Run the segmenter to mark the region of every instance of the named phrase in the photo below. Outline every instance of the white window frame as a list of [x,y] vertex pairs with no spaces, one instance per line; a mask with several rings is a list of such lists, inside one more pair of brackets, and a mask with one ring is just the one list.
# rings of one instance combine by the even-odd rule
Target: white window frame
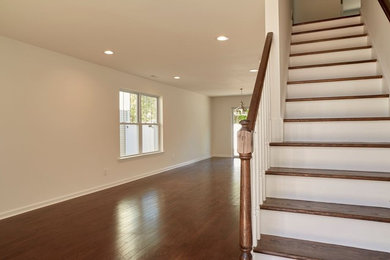
[[[139,153],[130,155],[126,155],[122,156],[120,153],[119,159],[125,159],[142,156],[154,154],[161,153],[163,152],[162,143],[163,145],[162,139],[162,135],[161,110],[162,112],[161,103],[161,97],[154,95],[130,90],[120,89],[119,92],[119,97],[121,92],[123,92],[135,95],[137,95],[137,123],[133,123],[121,122],[119,118],[119,130],[122,125],[138,125],[138,137]],[[141,96],[152,97],[157,99],[157,123],[142,123],[141,106]],[[150,152],[143,152],[142,141],[143,136],[142,135],[142,126],[146,126],[144,125],[150,126],[148,125],[158,126],[158,150]],[[119,145],[119,154],[120,150],[121,143]],[[119,109],[119,115],[120,113],[120,107]],[[120,142],[120,137],[118,141]],[[118,106],[119,108],[119,103]]]

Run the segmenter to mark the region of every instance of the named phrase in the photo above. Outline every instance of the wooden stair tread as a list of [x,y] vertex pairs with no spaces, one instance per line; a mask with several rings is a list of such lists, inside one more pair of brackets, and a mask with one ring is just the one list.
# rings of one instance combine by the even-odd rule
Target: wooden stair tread
[[324,28],[312,30],[297,32],[293,32],[292,35],[299,35],[301,34],[312,33],[325,31],[334,30],[342,29],[354,27],[364,26],[364,23],[360,23],[356,24],[346,25],[341,26],[331,27]]
[[266,171],[267,176],[268,175],[295,176],[304,177],[310,177],[329,178],[348,179],[365,180],[386,181],[390,181],[390,172],[376,172],[358,171],[338,170],[320,169],[298,168],[273,167],[272,167]]
[[390,148],[390,143],[384,142],[272,142],[271,141],[270,146],[285,146],[306,147],[346,147],[354,148],[352,147],[359,148]]
[[377,62],[377,59],[371,59],[369,60],[363,60],[357,61],[343,62],[331,63],[319,64],[307,65],[297,66],[293,66],[289,67],[290,70],[299,69],[313,68],[320,67],[338,66],[347,65],[359,64],[366,63],[373,63]]
[[308,24],[324,22],[332,21],[336,20],[345,19],[361,16],[360,14],[356,14],[356,15],[345,16],[341,17],[330,18],[317,20],[306,22],[304,22],[293,24],[293,26],[305,25]]
[[308,118],[288,119],[284,119],[284,122],[329,122],[348,121],[386,121],[390,120],[390,117],[354,117],[350,118]]
[[335,217],[356,219],[363,220],[382,222],[390,223],[390,208],[363,206],[343,204],[322,202],[309,201],[299,200],[283,199],[275,198],[266,198],[266,201],[259,208],[266,210],[271,210],[288,212],[297,213],[317,215]]
[[363,37],[365,37],[369,35],[366,33],[362,34],[360,34],[354,35],[344,36],[328,38],[312,40],[302,41],[292,42],[291,45],[296,45],[305,44],[321,42],[328,41],[338,40],[354,38]]
[[390,259],[390,253],[370,250],[351,247],[317,242],[305,240],[295,239],[262,234],[257,246],[254,248],[254,252],[302,260],[380,260],[386,260]]
[[292,81],[288,81],[287,84],[299,84],[318,83],[328,82],[347,81],[362,80],[375,79],[379,79],[384,77],[381,75],[375,75],[373,76],[366,76],[356,77],[338,78],[325,79],[313,80],[308,80]]
[[376,95],[365,95],[345,96],[340,96],[326,97],[322,97],[302,98],[292,98],[286,99],[286,102],[292,102],[311,101],[319,101],[338,100],[342,100],[359,99],[378,98],[388,98],[390,95],[388,94],[380,94]]
[[370,49],[373,47],[370,45],[366,45],[368,46],[351,47],[347,48],[334,49],[328,50],[314,51],[298,53],[290,54],[290,57],[301,56],[308,55],[312,55],[329,53],[338,52],[349,51],[365,49]]

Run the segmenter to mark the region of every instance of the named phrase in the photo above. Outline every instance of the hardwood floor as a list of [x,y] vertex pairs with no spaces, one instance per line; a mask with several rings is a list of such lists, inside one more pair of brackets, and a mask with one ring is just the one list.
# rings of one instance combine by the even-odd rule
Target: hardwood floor
[[133,182],[6,219],[0,221],[0,259],[106,259],[237,259],[239,255],[238,237],[239,219],[239,159],[214,158]]

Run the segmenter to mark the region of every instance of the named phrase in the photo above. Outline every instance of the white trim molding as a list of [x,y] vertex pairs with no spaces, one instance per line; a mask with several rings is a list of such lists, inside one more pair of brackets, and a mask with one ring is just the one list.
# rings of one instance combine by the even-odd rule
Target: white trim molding
[[224,158],[226,157],[231,158],[235,158],[230,154],[214,154],[210,157],[219,157]]

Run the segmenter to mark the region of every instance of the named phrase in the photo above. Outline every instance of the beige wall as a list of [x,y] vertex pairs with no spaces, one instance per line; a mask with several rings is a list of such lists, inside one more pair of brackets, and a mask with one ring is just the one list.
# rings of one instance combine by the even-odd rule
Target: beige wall
[[[0,211],[0,218],[82,194],[154,173],[167,168],[187,162],[209,157],[210,153],[210,99],[205,96],[127,74],[6,38],[0,37]],[[164,153],[123,160],[119,160],[118,90],[122,88],[163,96],[163,105]],[[105,177],[104,168],[108,173]]]
[[[236,107],[240,104],[241,96],[230,96],[226,97],[211,97],[211,114],[212,126],[211,124],[212,132],[212,141],[211,145],[212,149],[212,156],[225,157],[229,157],[233,155],[232,130],[232,108]],[[242,99],[244,101],[244,105],[248,107],[250,102],[250,96],[243,96]]]
[[371,40],[374,47],[374,51],[380,64],[381,69],[382,69],[381,73],[384,75],[387,88],[390,88],[390,24],[385,14],[378,1],[366,0],[362,0],[362,8],[361,10],[363,18],[368,30],[370,40]]
[[343,9],[344,11],[359,9],[361,6],[361,0],[343,0]]
[[340,16],[342,13],[342,6],[340,0],[294,0],[293,9],[294,7],[294,23],[298,23],[316,20],[323,19],[331,18]]

